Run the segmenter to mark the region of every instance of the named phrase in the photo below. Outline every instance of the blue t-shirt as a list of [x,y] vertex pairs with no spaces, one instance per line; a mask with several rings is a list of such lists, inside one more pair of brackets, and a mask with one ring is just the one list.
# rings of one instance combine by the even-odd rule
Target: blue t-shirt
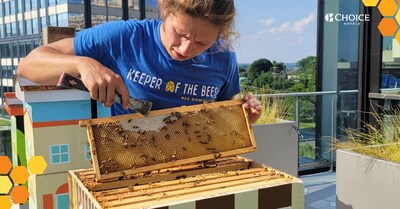
[[[160,27],[162,22],[158,20],[147,20],[137,21],[132,20],[112,22],[78,32],[74,40],[75,55],[92,57],[121,76],[130,92],[131,98],[143,99],[153,102],[152,110],[182,106],[229,99],[240,92],[239,78],[237,62],[235,53],[231,51],[221,51],[214,46],[192,59],[181,61],[173,60],[162,44],[160,36]],[[111,114],[116,115],[128,113],[118,104],[114,103]]]

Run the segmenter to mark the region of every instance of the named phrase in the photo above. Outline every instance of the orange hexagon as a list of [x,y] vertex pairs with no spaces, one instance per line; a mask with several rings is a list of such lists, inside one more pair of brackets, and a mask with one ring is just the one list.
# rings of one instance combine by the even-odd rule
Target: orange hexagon
[[384,16],[393,16],[397,10],[399,8],[394,0],[381,0],[381,1],[378,7],[379,10],[383,17]]
[[27,200],[29,197],[29,193],[25,186],[15,186],[12,190],[10,194],[12,200],[14,204],[24,204]]
[[383,36],[393,36],[397,30],[398,27],[394,19],[392,18],[383,18],[380,23],[379,22],[378,28],[382,35]]
[[7,196],[0,196],[0,208],[3,209],[10,209],[12,207],[12,203],[9,197]]
[[0,174],[8,174],[12,166],[12,164],[10,160],[7,156],[0,156]]
[[373,7],[377,5],[379,1],[380,0],[363,0],[361,1],[365,4],[364,5],[368,7],[369,6]]
[[33,174],[43,174],[44,171],[47,166],[47,164],[43,157],[44,156],[34,156],[29,160],[28,165],[29,171]]
[[0,194],[8,194],[13,185],[11,181],[8,176],[0,176]]
[[28,180],[29,174],[25,166],[18,166],[14,167],[10,174],[10,176],[14,183],[19,184],[23,184]]

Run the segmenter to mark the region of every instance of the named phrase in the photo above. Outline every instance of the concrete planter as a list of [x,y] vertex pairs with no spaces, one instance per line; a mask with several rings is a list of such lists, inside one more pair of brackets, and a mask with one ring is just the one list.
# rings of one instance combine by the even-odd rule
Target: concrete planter
[[399,208],[400,202],[399,193],[400,195],[400,164],[373,158],[355,152],[350,150],[337,150],[336,173],[337,182],[336,185],[336,203],[337,209],[388,209]]
[[269,166],[276,169],[284,172],[293,176],[298,176],[298,137],[297,132],[295,129],[296,123],[293,121],[282,121],[272,124],[256,124],[252,126],[256,142],[257,147],[256,151],[251,153],[245,154],[243,156],[254,160],[258,162]]

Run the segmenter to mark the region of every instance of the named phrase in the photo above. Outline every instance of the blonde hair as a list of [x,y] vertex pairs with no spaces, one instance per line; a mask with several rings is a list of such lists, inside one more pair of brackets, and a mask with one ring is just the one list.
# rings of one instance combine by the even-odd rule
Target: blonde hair
[[234,20],[236,13],[234,4],[234,0],[158,0],[158,3],[162,17],[166,17],[171,14],[175,15],[181,13],[189,15],[189,16],[201,18],[207,21],[220,28],[221,30],[219,38],[223,40],[223,43],[217,42],[223,46],[218,46],[226,49],[230,49],[232,45],[234,36],[235,38],[238,34],[234,27]]

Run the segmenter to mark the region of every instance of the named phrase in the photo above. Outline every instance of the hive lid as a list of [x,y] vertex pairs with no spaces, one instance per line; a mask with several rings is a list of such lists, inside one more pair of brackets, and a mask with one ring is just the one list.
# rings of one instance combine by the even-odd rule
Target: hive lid
[[153,111],[146,117],[136,114],[132,114],[80,121],[81,127],[86,125],[94,168],[98,181],[114,178],[119,178],[141,172],[151,171],[188,163],[214,159],[226,156],[230,156],[254,151],[256,146],[251,126],[248,121],[246,112],[243,107],[242,100],[233,100],[229,101],[218,102]]

